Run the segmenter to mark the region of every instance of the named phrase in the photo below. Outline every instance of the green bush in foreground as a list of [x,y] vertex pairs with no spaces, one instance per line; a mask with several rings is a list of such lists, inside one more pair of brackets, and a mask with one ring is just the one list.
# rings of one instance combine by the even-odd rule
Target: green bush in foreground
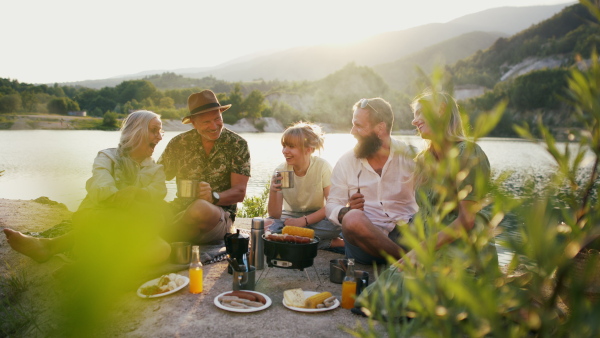
[[262,192],[259,196],[246,197],[242,203],[242,207],[238,213],[238,217],[245,218],[262,217],[266,217],[267,213],[267,205],[269,193],[269,185],[267,184]]
[[[489,231],[477,235],[463,233],[452,254],[460,259],[440,260],[430,239],[426,247],[418,251],[419,267],[406,266],[402,289],[409,292],[399,292],[399,285],[390,285],[380,291],[386,298],[380,309],[371,307],[377,315],[366,326],[347,330],[357,337],[373,337],[381,335],[373,320],[378,320],[390,337],[596,337],[600,335],[600,302],[594,300],[600,296],[592,292],[600,260],[581,261],[580,256],[592,249],[599,249],[596,243],[600,235],[600,205],[597,198],[600,151],[600,65],[595,54],[592,63],[587,70],[572,69],[564,95],[570,100],[582,129],[572,133],[570,139],[579,141],[559,149],[555,140],[541,122],[537,126],[543,136],[543,145],[554,160],[556,171],[541,188],[533,179],[524,185],[521,195],[516,196],[503,189],[504,181],[511,173],[502,173],[492,183],[489,194],[493,202],[488,207],[490,214]],[[506,231],[501,222],[509,213],[521,223],[514,232],[503,234],[502,245],[515,253],[504,274],[498,274],[492,258],[481,254],[483,247],[499,232]],[[421,241],[427,239],[423,232],[423,223],[443,225],[439,220],[460,201],[458,196],[455,201],[429,206],[435,210],[429,218],[415,221],[416,231],[404,232],[403,242],[416,249]],[[486,134],[499,119],[500,108],[474,122],[471,136],[475,141]],[[452,173],[451,164],[442,163],[435,173],[449,182],[460,181],[459,173]],[[536,141],[526,125],[514,128],[521,136]],[[438,73],[429,84],[435,88],[442,76]],[[600,11],[585,1],[581,1],[595,12],[600,19]],[[439,187],[443,195],[445,187]]]

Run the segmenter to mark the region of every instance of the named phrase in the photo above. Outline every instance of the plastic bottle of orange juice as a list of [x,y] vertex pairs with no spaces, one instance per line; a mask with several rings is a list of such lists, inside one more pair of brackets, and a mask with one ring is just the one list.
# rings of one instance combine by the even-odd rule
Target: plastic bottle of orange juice
[[350,309],[354,307],[355,298],[357,285],[355,277],[354,266],[354,259],[350,258],[348,260],[348,265],[345,276],[343,280],[342,287],[342,301],[341,306],[346,309]]
[[189,267],[189,276],[190,282],[189,287],[191,293],[196,294],[203,292],[203,267],[200,261],[199,246],[192,246],[192,260]]

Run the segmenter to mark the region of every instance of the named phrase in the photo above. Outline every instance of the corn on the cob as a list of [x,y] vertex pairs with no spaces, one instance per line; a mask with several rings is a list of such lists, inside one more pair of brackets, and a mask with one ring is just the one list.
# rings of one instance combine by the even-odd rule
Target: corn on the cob
[[314,230],[312,229],[300,227],[292,226],[284,226],[282,230],[282,234],[283,234],[306,237],[313,239],[314,237]]
[[318,294],[308,297],[305,302],[305,307],[313,309],[317,308],[317,304],[322,304],[324,300],[332,296],[331,292],[323,292]]

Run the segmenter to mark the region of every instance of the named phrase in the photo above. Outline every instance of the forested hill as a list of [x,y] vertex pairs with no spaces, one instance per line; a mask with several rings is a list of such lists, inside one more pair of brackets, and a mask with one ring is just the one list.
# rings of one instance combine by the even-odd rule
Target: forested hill
[[[409,124],[413,117],[408,105],[418,89],[414,70],[417,65],[427,72],[443,55],[449,82],[455,86],[479,86],[486,89],[484,95],[460,102],[468,113],[475,116],[491,108],[503,99],[509,102],[503,119],[490,136],[515,136],[512,125],[527,122],[534,125],[536,116],[540,115],[552,131],[559,132],[566,128],[577,126],[570,108],[560,100],[566,87],[567,76],[579,54],[584,60],[589,57],[600,31],[586,8],[580,5],[573,5],[549,19],[510,37],[502,37],[493,42],[496,37],[493,33],[474,32],[448,40],[392,62],[371,67],[349,63],[319,80],[309,81],[263,81],[231,82],[212,76],[195,79],[172,73],[148,76],[143,79],[122,81],[115,86],[106,86],[99,89],[62,85],[33,85],[9,79],[0,79],[0,128],[7,128],[10,113],[47,113],[66,114],[70,111],[85,110],[90,116],[104,116],[108,122],[137,109],[153,110],[166,118],[178,119],[187,114],[187,97],[192,93],[208,88],[216,92],[221,103],[233,105],[224,116],[226,123],[233,124],[244,117],[256,122],[256,129],[261,130],[259,117],[273,117],[285,125],[300,120],[329,124],[333,130],[347,131],[351,123],[351,107],[359,98],[380,96],[391,102],[396,116],[394,130],[415,129]],[[453,60],[464,58],[452,65]]]
[[469,57],[459,61],[453,67],[447,67],[455,86],[481,86],[486,88],[484,95],[465,102],[465,109],[475,115],[490,109],[504,99],[509,102],[502,121],[490,135],[495,136],[515,136],[512,125],[526,122],[535,127],[538,116],[556,134],[566,133],[569,128],[578,126],[570,107],[561,98],[565,96],[569,71],[573,67],[578,66],[579,60],[588,60],[595,47],[599,46],[600,28],[586,7],[578,3],[568,7],[551,18],[533,26],[509,38],[499,38],[488,50],[481,50]]
[[568,66],[572,65],[576,55],[580,55],[584,58],[588,58],[594,46],[598,44],[597,36],[600,31],[597,25],[589,24],[594,21],[587,8],[579,4],[568,7],[553,17],[531,27],[509,38],[499,38],[488,50],[476,52],[473,56],[457,62],[451,69],[456,85],[475,84],[493,88],[513,66],[530,59],[538,60],[554,57],[560,60],[561,65]]
[[464,34],[434,45],[390,63],[381,64],[373,67],[374,70],[383,77],[386,82],[395,89],[403,91],[414,82],[418,75],[415,68],[418,66],[425,72],[430,72],[435,65],[446,64],[451,65],[460,60],[470,56],[479,50],[486,49],[494,43],[499,38],[506,35],[499,33],[477,31]]

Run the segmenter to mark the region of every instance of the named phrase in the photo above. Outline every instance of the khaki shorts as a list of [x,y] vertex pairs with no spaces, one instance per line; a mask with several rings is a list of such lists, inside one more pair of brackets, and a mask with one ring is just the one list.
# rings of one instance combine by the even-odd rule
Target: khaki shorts
[[[211,230],[207,232],[204,232],[195,237],[190,239],[194,244],[207,244],[219,241],[224,239],[225,234],[232,231],[233,226],[233,222],[230,216],[230,213],[225,211],[222,207],[217,207],[220,211],[220,217],[219,221],[215,227]],[[181,216],[186,210],[181,212],[176,216]]]

